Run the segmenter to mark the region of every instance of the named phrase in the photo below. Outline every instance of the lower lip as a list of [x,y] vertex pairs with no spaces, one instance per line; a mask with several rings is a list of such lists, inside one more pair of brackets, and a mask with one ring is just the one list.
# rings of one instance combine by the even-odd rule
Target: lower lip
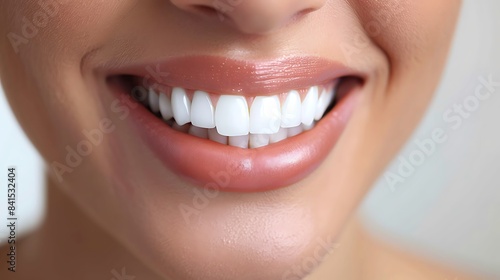
[[231,192],[262,192],[289,186],[305,178],[319,166],[334,147],[346,125],[355,106],[358,93],[356,88],[345,96],[313,129],[296,136],[268,146],[256,149],[243,149],[217,143],[207,139],[202,139],[174,130],[153,114],[143,106],[138,106],[131,111],[131,119],[143,140],[164,165],[186,181],[207,189]]

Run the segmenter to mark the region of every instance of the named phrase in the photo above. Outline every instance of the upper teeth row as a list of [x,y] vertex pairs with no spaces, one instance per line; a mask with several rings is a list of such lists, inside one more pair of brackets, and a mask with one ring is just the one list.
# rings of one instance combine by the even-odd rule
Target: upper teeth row
[[203,91],[195,91],[191,101],[185,89],[178,87],[173,88],[170,97],[164,93],[159,94],[153,89],[149,89],[148,103],[151,110],[155,113],[160,113],[165,121],[174,118],[176,123],[180,126],[190,123],[194,126],[201,128],[215,128],[221,136],[242,136],[250,134],[275,134],[282,128],[290,128],[302,125],[310,126],[314,120],[319,120],[324,114],[335,95],[335,90],[324,87],[311,86],[302,101],[298,91],[294,90],[287,93],[282,105],[278,95],[268,96],[258,96],[254,98],[252,104],[248,106],[247,97],[235,95],[221,95],[216,102],[216,106],[213,106],[211,96]]

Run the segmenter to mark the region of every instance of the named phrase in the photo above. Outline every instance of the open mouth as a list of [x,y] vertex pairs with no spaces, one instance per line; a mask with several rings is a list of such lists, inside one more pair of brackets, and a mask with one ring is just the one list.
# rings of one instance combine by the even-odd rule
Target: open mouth
[[125,75],[113,77],[117,82],[123,86],[125,92],[130,92],[132,97],[167,125],[176,130],[199,138],[206,139],[222,144],[242,148],[259,148],[291,138],[311,129],[331,110],[340,99],[337,95],[337,86],[341,84],[340,78],[321,85],[317,85],[302,89],[293,89],[286,92],[269,95],[255,96],[214,94],[201,90],[193,90],[180,87],[163,86],[159,89],[154,87],[149,87],[143,90],[133,90],[140,88],[143,77]]
[[139,66],[115,70],[107,76],[108,84],[115,94],[132,96],[140,105],[138,110],[132,110],[132,120],[144,141],[167,167],[188,181],[203,187],[242,192],[264,191],[288,186],[301,180],[317,168],[333,148],[347,123],[355,103],[355,94],[364,82],[360,75],[353,74],[352,70],[315,58],[286,59],[278,62],[250,63],[215,57],[188,57],[170,60],[164,63]]

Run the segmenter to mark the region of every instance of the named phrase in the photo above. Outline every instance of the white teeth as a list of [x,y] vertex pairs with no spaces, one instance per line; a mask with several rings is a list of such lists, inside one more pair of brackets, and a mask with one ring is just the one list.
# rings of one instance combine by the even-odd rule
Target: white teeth
[[270,135],[264,134],[250,134],[250,138],[249,145],[250,148],[258,148],[263,147],[269,145],[270,139]]
[[287,128],[280,128],[278,132],[270,136],[270,143],[276,143],[286,139],[287,137]]
[[335,91],[331,90],[323,89],[323,90],[320,97],[319,98],[314,119],[317,121],[321,119],[323,116],[328,107],[331,103],[335,95]]
[[305,98],[302,103],[301,119],[303,124],[307,125],[311,125],[313,123],[317,105],[318,101],[318,87],[314,86],[309,89],[309,90]]
[[156,114],[160,111],[159,106],[159,97],[157,93],[152,89],[150,89],[149,92],[148,96],[148,100],[149,106],[152,112]]
[[300,96],[298,92],[292,89],[288,94],[286,99],[282,107],[281,127],[286,128],[295,127],[301,124],[301,100]]
[[191,103],[184,89],[176,87],[172,91],[172,97],[171,101],[174,118],[177,124],[182,125],[189,123],[191,120],[190,113]]
[[238,147],[242,148],[247,149],[249,145],[249,135],[247,134],[248,135],[240,136],[228,137],[228,142],[230,146]]
[[247,102],[245,97],[241,96],[231,95],[222,95],[219,99],[216,107],[215,114],[215,121],[217,130],[221,135],[230,136],[241,136],[249,134],[249,114]]
[[160,93],[159,102],[159,108],[162,116],[165,121],[166,121],[170,120],[173,116],[172,108],[170,100],[164,93]]
[[293,137],[303,132],[303,130],[302,126],[296,126],[298,127],[289,128],[288,131],[287,137]]
[[227,145],[228,141],[228,137],[221,135],[216,131],[218,130],[214,128],[212,129],[208,129],[208,138],[213,141],[217,142],[224,145]]
[[318,120],[322,118],[335,96],[335,90],[322,87],[312,86],[302,98],[297,90],[291,90],[285,97],[282,105],[279,95],[267,96],[255,96],[249,109],[246,96],[230,95],[220,95],[216,104],[212,103],[212,98],[208,92],[198,90],[191,94],[184,89],[179,87],[172,88],[171,95],[164,93],[158,93],[153,89],[149,89],[148,97],[145,103],[153,113],[158,114],[175,130],[225,145],[243,148],[258,148],[282,141],[300,134],[313,128]]
[[314,129],[314,123],[309,124],[311,125],[302,124],[302,127],[303,131],[307,131],[312,129],[313,127]]
[[191,126],[189,129],[189,134],[195,136],[200,137],[198,138],[208,139],[208,131],[206,128],[202,128],[192,125]]
[[211,101],[210,97],[207,92],[200,91],[196,91],[194,94],[191,106],[191,121],[192,125],[203,128],[215,128],[215,123],[214,108]]
[[278,96],[259,96],[254,99],[250,111],[250,133],[255,134],[273,134],[278,132],[280,128],[281,122],[281,108],[280,101]]

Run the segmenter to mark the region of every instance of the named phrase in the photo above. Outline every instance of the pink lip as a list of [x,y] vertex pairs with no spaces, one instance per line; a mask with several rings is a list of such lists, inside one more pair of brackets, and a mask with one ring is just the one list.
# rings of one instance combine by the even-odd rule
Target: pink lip
[[354,71],[337,62],[315,57],[288,57],[270,61],[262,61],[252,62],[213,56],[188,56],[173,58],[164,62],[134,66],[118,70],[110,74],[127,74],[142,77],[141,85],[150,86],[161,89],[161,86],[180,87],[191,90],[201,90],[217,94],[243,94],[247,96],[252,96],[282,93],[294,89],[304,89],[316,85],[324,84],[338,77],[353,75],[361,76],[361,74]]
[[[144,141],[165,166],[186,180],[199,186],[211,189],[215,188],[230,192],[260,192],[289,186],[303,179],[318,167],[333,148],[345,127],[355,106],[359,92],[357,88],[352,90],[311,130],[278,143],[256,149],[242,149],[224,145],[176,131],[171,128],[144,107],[139,106],[131,111],[133,124]],[[256,64],[213,57],[184,57],[161,63],[161,70],[170,74],[160,84],[235,94],[240,91],[257,94],[268,93],[315,85],[328,80],[333,80],[349,72],[346,68],[337,68],[338,64],[315,58],[296,58]],[[143,76],[150,75],[147,66],[116,71],[116,73]],[[129,94],[122,91],[112,90],[117,94]],[[292,67],[296,62],[301,64]]]

